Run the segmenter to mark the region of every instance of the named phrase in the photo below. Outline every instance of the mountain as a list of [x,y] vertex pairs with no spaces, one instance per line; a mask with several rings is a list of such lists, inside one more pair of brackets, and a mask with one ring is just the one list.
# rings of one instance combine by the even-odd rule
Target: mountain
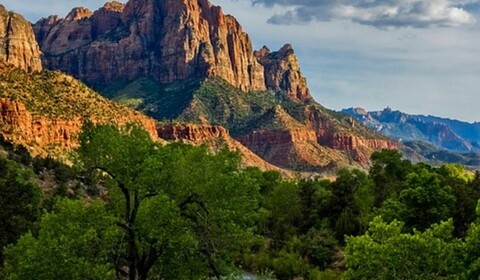
[[253,53],[251,41],[234,17],[224,15],[219,7],[213,6],[205,0],[194,1],[188,0],[131,0],[126,5],[111,1],[95,12],[82,8],[75,8],[63,19],[55,16],[41,20],[34,25],[38,41],[44,54],[44,63],[47,68],[61,70],[69,73],[97,89],[119,80],[132,80],[142,77],[148,77],[162,84],[184,79],[193,75],[203,77],[220,77],[228,81],[233,85],[244,90],[264,90],[265,86],[262,66],[258,62]]
[[156,125],[154,120],[147,117],[124,106],[111,102],[98,94],[79,81],[68,75],[55,71],[42,70],[41,59],[41,53],[30,23],[20,15],[8,11],[0,4],[0,33],[3,52],[0,52],[0,133],[5,139],[29,148],[31,153],[35,155],[59,154],[78,145],[77,136],[86,120],[96,123],[111,123],[122,125],[131,122],[137,123],[145,128],[153,138],[157,138]]
[[29,148],[33,155],[58,155],[77,146],[77,136],[80,132],[83,124],[87,121],[98,123],[111,123],[122,125],[131,122],[137,123],[145,128],[153,138],[156,138],[156,132],[155,121],[124,106],[112,102],[102,97],[74,78],[63,73],[47,71],[28,73],[23,70],[0,62],[0,128],[0,133],[6,139]]
[[480,165],[480,152],[469,152],[467,153],[455,152],[439,148],[426,142],[418,141],[408,141],[410,142],[405,142],[402,150],[407,157],[413,161],[417,161],[428,162],[435,165],[449,163],[460,164],[471,168],[477,170]]
[[452,152],[463,153],[476,152],[480,151],[480,123],[471,123],[432,116],[416,115],[411,115],[398,111],[387,108],[382,111],[368,112],[361,108],[351,108],[343,110],[343,112],[349,114],[368,127],[387,136],[404,142],[413,141],[422,141],[428,143],[441,150],[446,150]]
[[23,69],[27,71],[38,71],[42,69],[41,58],[41,53],[31,26],[29,22],[20,15],[12,12],[7,11],[3,5],[0,5],[0,60],[12,65]]
[[10,52],[10,56],[0,58],[0,133],[2,138],[27,148],[34,155],[43,155],[60,156],[78,145],[77,137],[83,124],[87,121],[98,123],[110,123],[121,125],[132,122],[136,123],[144,127],[154,139],[175,141],[179,140],[192,144],[206,144],[215,149],[220,149],[226,147],[240,152],[246,166],[256,166],[266,170],[276,170],[290,177],[290,173],[268,163],[253,153],[237,141],[231,138],[226,130],[220,127],[187,125],[181,124],[159,124],[155,121],[135,111],[104,98],[73,77],[57,71],[41,70],[41,64],[34,65],[34,61],[40,63],[40,52],[30,24],[18,14],[1,10],[0,19],[4,22],[10,22],[9,27],[5,29],[11,38],[24,38],[17,40],[10,40],[6,46],[15,50]]
[[220,7],[215,6],[204,0],[130,0],[126,5],[111,1],[95,12],[82,8],[74,8],[64,19],[54,15],[43,19],[32,25],[43,54],[43,66],[52,70],[60,70],[68,73],[97,89],[105,96],[144,113],[165,123],[185,123],[207,129],[222,126],[233,140],[244,145],[263,160],[285,169],[306,172],[323,172],[353,165],[367,167],[371,152],[385,148],[398,148],[399,144],[367,129],[345,114],[330,111],[314,101],[311,95],[292,46],[287,44],[277,51],[271,51],[266,47],[254,52],[249,37],[234,17],[223,13]]

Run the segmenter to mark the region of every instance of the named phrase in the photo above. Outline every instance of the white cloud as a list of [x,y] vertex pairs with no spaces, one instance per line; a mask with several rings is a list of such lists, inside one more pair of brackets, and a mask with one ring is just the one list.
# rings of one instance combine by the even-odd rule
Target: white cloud
[[313,1],[309,0],[252,0],[253,5],[262,4],[266,6],[284,6],[290,9],[286,12],[274,15],[267,22],[277,24],[299,24],[313,21],[350,20],[361,24],[370,25],[384,29],[389,29],[401,27],[428,28],[426,27],[457,27],[463,25],[476,23],[476,18],[474,14],[468,10],[469,5],[480,3],[480,1],[468,0],[340,0],[336,1],[326,0]]

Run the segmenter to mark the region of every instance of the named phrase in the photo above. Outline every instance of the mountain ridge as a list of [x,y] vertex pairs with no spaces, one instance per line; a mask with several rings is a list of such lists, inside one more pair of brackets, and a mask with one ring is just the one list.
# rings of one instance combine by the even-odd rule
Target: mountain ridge
[[368,127],[377,131],[385,135],[401,141],[416,141],[418,140],[427,142],[438,148],[445,149],[454,152],[459,152],[463,153],[480,151],[480,123],[476,122],[472,123],[429,115],[413,115],[389,108],[379,111],[369,112],[361,108],[349,108],[342,111],[352,116]]

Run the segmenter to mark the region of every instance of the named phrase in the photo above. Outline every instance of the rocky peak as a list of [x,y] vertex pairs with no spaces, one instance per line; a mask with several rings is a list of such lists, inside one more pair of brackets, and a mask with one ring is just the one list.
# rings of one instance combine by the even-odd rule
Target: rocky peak
[[103,7],[101,8],[103,9],[114,12],[122,13],[125,6],[124,4],[116,1],[111,1],[113,2],[109,2],[105,3]]
[[86,8],[82,7],[75,7],[77,8],[73,8],[70,13],[66,16],[65,20],[68,21],[74,21],[79,20],[86,19],[92,16],[93,14],[94,13],[90,10]]
[[4,6],[0,5],[0,59],[13,66],[21,68],[27,71],[39,71],[43,68],[40,60],[41,54],[39,47],[37,43],[30,23],[21,16],[15,13],[7,11]]
[[352,111],[359,115],[360,115],[364,116],[368,114],[368,111],[363,108],[359,107],[355,108],[353,108]]
[[[220,8],[212,5],[206,0],[130,0],[125,6],[116,2],[108,3],[92,15],[85,11],[67,16],[76,20],[70,21],[66,20],[50,23],[44,21],[34,24],[40,46],[44,53],[44,63],[47,68],[63,70],[94,86],[105,87],[119,80],[131,80],[141,77],[151,78],[161,83],[168,83],[192,77],[219,77],[245,91],[266,89],[262,66],[255,57],[250,39],[236,20],[231,16],[224,15]],[[80,14],[81,21],[77,20]]]
[[306,79],[301,73],[298,59],[294,52],[293,48],[290,44],[286,44],[279,50],[275,52],[271,52],[265,45],[261,50],[254,52],[259,62],[265,67],[264,75],[267,88],[276,91],[281,91],[286,92],[291,99],[303,102],[311,98]]

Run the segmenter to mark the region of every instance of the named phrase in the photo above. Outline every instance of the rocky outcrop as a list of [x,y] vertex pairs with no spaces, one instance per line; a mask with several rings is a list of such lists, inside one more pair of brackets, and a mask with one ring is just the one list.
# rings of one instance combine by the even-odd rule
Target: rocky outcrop
[[95,123],[113,123],[119,125],[124,125],[131,122],[137,123],[147,130],[153,139],[157,139],[155,127],[155,121],[143,116],[134,114],[127,114],[120,118],[113,120],[109,120],[93,117],[86,119],[77,117],[70,119],[53,119],[45,116],[41,116],[34,114],[27,109],[25,105],[21,102],[5,98],[0,98],[0,132],[6,139],[18,144],[22,144],[31,149],[33,154],[45,155],[48,149],[54,148],[58,151],[68,151],[78,146],[78,136],[85,121],[91,121]]
[[159,123],[157,127],[158,136],[162,139],[169,141],[179,141],[196,145],[207,145],[215,150],[219,150],[225,148],[240,153],[244,165],[249,166],[258,167],[263,170],[276,170],[287,176],[292,176],[291,172],[289,172],[267,162],[263,159],[236,140],[231,137],[227,129],[220,126],[185,124],[173,123],[175,124],[163,124]]
[[41,58],[41,53],[31,26],[30,23],[21,16],[15,13],[7,11],[4,6],[0,5],[0,59],[13,66],[21,68],[27,71],[39,71],[42,69]]
[[30,112],[22,102],[16,101],[6,98],[0,98],[0,132],[6,139],[18,144],[22,144],[30,148],[33,154],[45,155],[48,151],[47,150],[53,148],[58,151],[68,151],[78,146],[78,136],[85,121],[91,121],[95,123],[111,123],[119,125],[124,125],[128,123],[134,122],[140,125],[147,130],[153,139],[157,139],[155,125],[154,121],[139,114],[130,113],[114,120],[109,120],[92,116],[88,119],[77,117],[70,119],[54,119],[44,116],[37,115]]
[[213,6],[206,0],[131,0],[124,6],[119,3],[108,3],[102,8],[92,14],[82,9],[74,9],[65,19],[49,18],[40,20],[34,26],[40,46],[44,54],[44,63],[47,68],[63,70],[91,85],[104,87],[118,80],[131,80],[145,76],[162,83],[168,83],[194,76],[205,77],[213,76],[222,78],[244,91],[265,89],[263,68],[253,54],[252,43],[235,18],[223,14],[220,7]]
[[301,149],[300,146],[304,148],[307,146],[316,144],[316,136],[314,131],[302,130],[257,130],[247,135],[237,138],[241,143],[260,156],[269,162],[282,167],[297,170],[305,170],[306,165],[310,167],[321,165],[310,160],[310,156],[306,158],[301,156],[298,152],[307,149]]
[[[236,20],[205,0],[131,0],[126,4],[111,2],[94,12],[79,8],[75,9],[65,18],[51,17],[42,20],[33,25],[43,53],[46,68],[62,70],[97,88],[104,88],[119,81],[135,82],[145,78],[163,84],[184,80],[196,82],[186,90],[181,87],[182,83],[176,83],[171,88],[151,91],[141,88],[142,94],[149,92],[149,104],[142,104],[141,109],[149,108],[145,113],[156,113],[171,110],[154,103],[151,99],[156,96],[165,104],[179,104],[178,99],[192,114],[185,114],[185,110],[176,108],[184,121],[199,121],[206,124],[221,124],[235,131],[236,140],[231,138],[228,131],[221,127],[170,124],[157,127],[157,133],[164,139],[240,150],[244,158],[261,166],[273,166],[309,172],[316,172],[350,164],[367,166],[369,157],[375,149],[396,147],[394,142],[368,131],[356,122],[325,109],[312,99],[305,79],[300,70],[299,62],[291,45],[286,45],[273,53],[266,47],[254,53],[250,39]],[[273,98],[253,98],[237,89],[245,91],[270,90],[282,93],[293,101],[283,98],[281,103]],[[210,84],[205,86],[209,94],[216,90],[224,95],[216,100],[202,96],[202,86],[209,81],[226,80],[225,85]],[[238,123],[247,120],[249,127],[239,129]],[[202,78],[205,82],[197,84],[198,80],[189,78]],[[168,114],[168,120],[176,117]],[[205,79],[211,77],[222,79]]]
[[157,128],[158,136],[163,139],[168,140],[182,140],[191,141],[197,143],[203,143],[207,141],[225,138],[230,137],[228,131],[224,128],[220,126],[197,125],[189,124],[170,124],[166,125],[159,125]]
[[264,72],[266,85],[269,89],[286,93],[291,99],[299,101],[305,101],[311,99],[310,93],[307,84],[306,78],[302,75],[297,57],[291,45],[286,44],[278,51],[272,52],[265,46],[260,50],[255,52],[255,55],[259,61],[265,68]]

